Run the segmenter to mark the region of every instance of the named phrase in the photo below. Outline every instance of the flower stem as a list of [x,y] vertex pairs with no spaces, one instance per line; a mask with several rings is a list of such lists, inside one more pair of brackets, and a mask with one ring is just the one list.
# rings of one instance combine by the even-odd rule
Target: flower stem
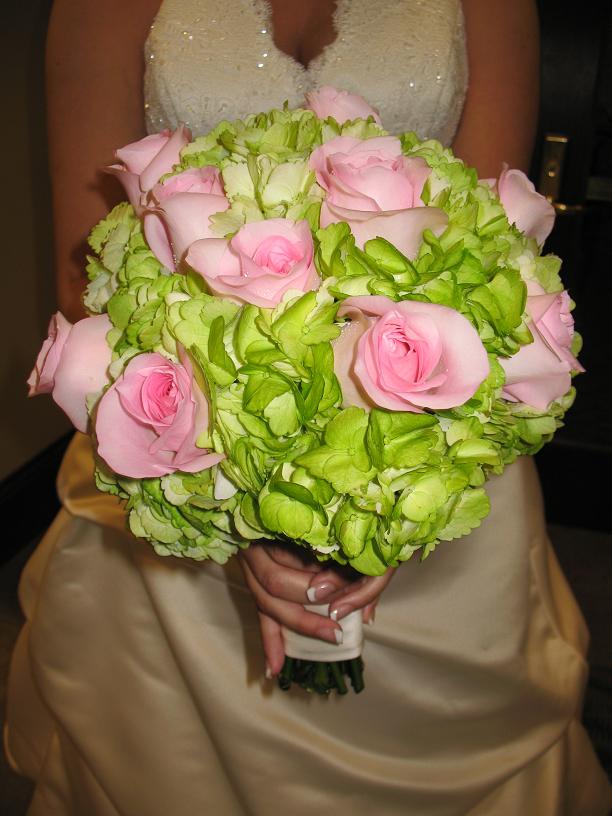
[[361,692],[364,687],[363,673],[364,667],[361,657],[345,661],[328,662],[305,660],[294,658],[286,657],[281,671],[278,676],[278,683],[280,688],[285,691],[289,690],[294,683],[311,692],[326,695],[333,691],[343,695],[349,691],[345,678],[347,675],[355,693]]

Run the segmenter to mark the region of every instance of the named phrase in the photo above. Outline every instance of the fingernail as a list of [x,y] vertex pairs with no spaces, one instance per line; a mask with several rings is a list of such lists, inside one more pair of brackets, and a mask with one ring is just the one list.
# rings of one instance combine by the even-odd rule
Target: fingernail
[[330,610],[329,616],[332,620],[337,621],[349,614],[353,610],[349,605],[340,605],[336,606]]
[[327,628],[321,628],[317,633],[319,637],[329,642],[334,643],[340,645],[343,641],[343,633],[341,629],[331,630]]
[[314,584],[307,589],[307,594],[308,600],[312,603],[323,600],[325,598],[330,596],[337,588],[332,582],[324,582],[318,585]]
[[267,680],[272,680],[273,678],[273,674],[271,668],[267,665],[266,664],[265,672],[265,676]]

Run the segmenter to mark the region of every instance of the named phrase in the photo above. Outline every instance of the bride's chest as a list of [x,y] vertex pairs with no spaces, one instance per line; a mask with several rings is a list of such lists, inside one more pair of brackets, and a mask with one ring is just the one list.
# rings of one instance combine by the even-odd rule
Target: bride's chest
[[[462,105],[467,76],[461,3],[457,0],[337,0],[335,6],[326,0],[315,0],[327,14],[318,32],[309,30],[301,43],[311,51],[297,51],[296,29],[265,0],[164,0],[147,41],[145,56],[147,63],[145,90],[149,131],[187,122],[197,134],[211,128],[220,118],[236,118],[252,112],[280,106],[286,100],[292,105],[300,105],[305,90],[327,84],[359,93],[380,109],[385,126],[392,131],[411,129],[443,139],[448,131],[452,135]],[[284,50],[289,50],[309,65],[307,69]]]
[[306,67],[336,39],[335,14],[337,7],[337,0],[285,0],[268,0],[270,27],[273,33],[275,47]]

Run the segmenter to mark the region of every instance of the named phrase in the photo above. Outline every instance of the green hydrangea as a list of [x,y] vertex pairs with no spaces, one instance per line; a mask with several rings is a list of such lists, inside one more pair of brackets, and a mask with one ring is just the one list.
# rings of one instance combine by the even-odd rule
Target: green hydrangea
[[[413,132],[400,136],[404,155],[422,158],[433,169],[421,196],[425,204],[442,209],[449,223],[439,236],[426,230],[418,255],[410,260],[381,237],[358,248],[347,224],[339,223],[320,229],[319,214],[323,193],[307,163],[313,148],[341,134],[366,139],[386,133],[370,119],[339,124],[331,118],[321,122],[311,111],[285,108],[223,123],[185,147],[175,172],[211,164],[219,169],[231,207],[210,220],[216,235],[229,238],[246,222],[270,218],[308,219],[313,234],[316,267],[323,284],[317,292],[288,293],[275,310],[234,303],[209,294],[202,278],[183,266],[175,275],[162,267],[146,244],[139,219],[129,204],[118,205],[91,233],[86,306],[91,312],[107,312],[114,327],[108,338],[113,348],[112,376],[117,378],[132,355],[153,350],[177,361],[181,348],[189,355],[197,382],[210,402],[210,422],[197,444],[226,455],[221,464],[197,474],[173,473],[160,479],[124,479],[98,463],[97,486],[125,500],[131,532],[150,541],[158,554],[224,562],[249,541],[282,537],[310,549],[321,560],[332,559],[374,576],[418,553],[426,558],[439,544],[469,534],[489,512],[485,481],[521,455],[534,453],[555,433],[574,397],[573,389],[543,412],[502,398],[505,375],[498,359],[510,356],[532,340],[525,308],[528,281],[536,281],[549,292],[561,291],[558,257],[541,255],[537,245],[509,224],[496,194],[475,173],[435,140],[420,142]],[[380,294],[395,301],[412,299],[455,308],[472,323],[489,355],[490,374],[470,400],[454,409],[420,414],[343,406],[341,389],[334,373],[333,343],[342,329],[337,310],[345,297]],[[230,484],[230,498],[217,499],[216,483]]]

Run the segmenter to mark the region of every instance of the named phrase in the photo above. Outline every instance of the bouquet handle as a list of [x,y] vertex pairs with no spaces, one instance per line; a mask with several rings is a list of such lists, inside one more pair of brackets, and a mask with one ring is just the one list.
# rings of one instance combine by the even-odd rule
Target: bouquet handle
[[[283,627],[286,659],[279,677],[279,685],[284,690],[288,690],[294,682],[311,691],[326,694],[333,690],[345,694],[348,690],[344,677],[348,675],[354,691],[359,693],[363,688],[363,664],[361,657],[363,646],[363,619],[361,610],[355,610],[340,621],[343,634],[343,643],[335,644],[305,636]],[[307,604],[304,609],[327,617],[329,604]]]

